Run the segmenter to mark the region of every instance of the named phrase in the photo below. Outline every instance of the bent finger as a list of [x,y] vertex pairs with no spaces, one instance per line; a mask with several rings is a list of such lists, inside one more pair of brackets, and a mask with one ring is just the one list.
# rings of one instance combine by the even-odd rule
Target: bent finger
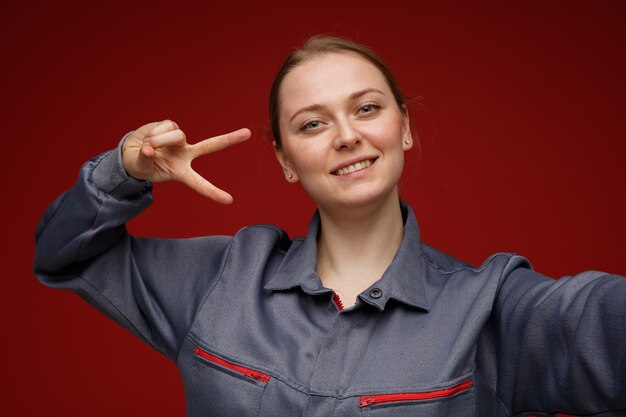
[[249,139],[251,135],[251,130],[244,128],[226,134],[206,139],[191,145],[191,150],[192,158],[195,158],[199,156],[215,152],[245,141]]
[[220,204],[231,204],[233,201],[233,197],[228,193],[215,186],[192,169],[189,169],[184,177],[179,180],[191,188],[198,193]]
[[186,137],[183,131],[178,129],[172,131],[168,131],[164,133],[148,137],[151,146],[156,149],[161,147],[168,146],[184,146],[186,143]]
[[133,134],[139,134],[139,139],[141,139],[146,136],[147,136],[149,132],[157,126],[163,122],[151,122],[142,126],[135,130]]
[[151,137],[157,135],[178,129],[179,129],[178,125],[173,121],[167,119],[157,123],[148,133]]

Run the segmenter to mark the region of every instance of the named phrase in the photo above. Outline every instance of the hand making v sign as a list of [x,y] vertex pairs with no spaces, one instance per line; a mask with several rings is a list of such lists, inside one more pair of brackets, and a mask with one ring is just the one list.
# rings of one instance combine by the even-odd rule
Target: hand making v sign
[[251,134],[250,130],[245,128],[221,135],[205,139],[193,144],[188,143],[185,134],[176,123],[170,120],[165,120],[160,122],[152,122],[142,126],[130,134],[125,141],[122,148],[122,156],[124,168],[128,174],[138,179],[148,180],[156,183],[175,180],[183,183],[200,194],[222,204],[229,204],[233,202],[232,195],[218,188],[191,168],[192,161],[197,157],[212,153],[242,142],[250,138]]

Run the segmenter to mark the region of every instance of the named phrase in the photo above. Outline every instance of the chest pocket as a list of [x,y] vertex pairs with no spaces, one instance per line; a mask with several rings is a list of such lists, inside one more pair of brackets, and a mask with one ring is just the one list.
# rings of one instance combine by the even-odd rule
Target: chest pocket
[[474,417],[474,392],[472,378],[467,379],[454,385],[435,390],[362,395],[359,400],[359,407],[363,416],[378,417],[438,417],[443,416],[466,417]]
[[197,346],[193,348],[192,375],[191,387],[194,392],[187,396],[188,410],[195,416],[257,416],[265,389],[271,378],[269,374],[215,354]]

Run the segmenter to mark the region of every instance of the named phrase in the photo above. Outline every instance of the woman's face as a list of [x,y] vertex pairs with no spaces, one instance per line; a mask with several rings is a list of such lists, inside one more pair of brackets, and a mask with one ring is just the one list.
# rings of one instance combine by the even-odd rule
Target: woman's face
[[408,115],[400,110],[382,73],[370,62],[352,53],[331,53],[317,56],[296,67],[284,78],[279,91],[280,102],[279,115],[282,144],[281,149],[277,149],[277,156],[290,182],[300,181],[307,192],[317,203],[320,208],[330,209],[363,206],[397,195],[397,185],[403,169],[404,157],[403,152],[411,148],[412,144]]

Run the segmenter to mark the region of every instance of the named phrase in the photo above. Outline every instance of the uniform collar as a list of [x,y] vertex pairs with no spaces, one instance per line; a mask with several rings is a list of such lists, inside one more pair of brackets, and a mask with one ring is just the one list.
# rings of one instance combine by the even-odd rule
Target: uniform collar
[[[428,310],[428,302],[426,298],[423,279],[419,229],[412,210],[407,204],[401,201],[401,206],[404,222],[404,233],[403,240],[392,262],[385,272],[382,277],[359,295],[361,300],[378,308],[383,311],[388,300],[393,299],[399,302],[422,309]],[[317,246],[317,239],[320,223],[319,213],[317,211],[311,221],[305,239],[295,239],[274,276],[268,281],[264,288],[273,291],[286,290],[299,287],[308,294],[315,294],[332,293],[331,289],[325,288],[316,272]]]

